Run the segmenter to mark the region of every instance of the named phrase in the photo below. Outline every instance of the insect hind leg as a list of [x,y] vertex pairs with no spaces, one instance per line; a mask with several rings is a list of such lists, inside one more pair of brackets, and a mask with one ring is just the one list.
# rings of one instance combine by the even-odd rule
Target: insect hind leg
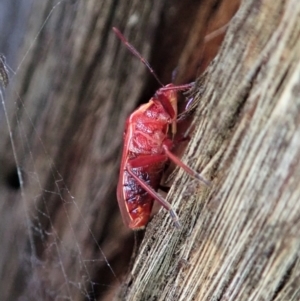
[[127,164],[127,170],[130,175],[134,178],[141,187],[167,210],[169,211],[169,215],[170,214],[176,228],[180,228],[181,227],[178,216],[177,215],[175,211],[172,207],[170,203],[169,203],[161,196],[151,187],[143,180],[140,178],[133,172],[132,167],[130,164]]

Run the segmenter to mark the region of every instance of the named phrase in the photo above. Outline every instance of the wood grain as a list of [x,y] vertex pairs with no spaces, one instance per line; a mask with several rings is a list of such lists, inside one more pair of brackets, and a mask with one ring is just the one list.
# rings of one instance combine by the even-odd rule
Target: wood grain
[[299,300],[300,273],[299,260],[300,238],[299,234],[300,218],[300,100],[300,6],[297,0],[284,1],[244,1],[231,23],[218,57],[196,84],[195,99],[199,103],[195,119],[195,131],[183,160],[198,169],[213,182],[213,188],[203,187],[180,171],[167,198],[177,210],[183,226],[181,230],[174,229],[167,214],[162,210],[150,223],[120,300],[256,300]]

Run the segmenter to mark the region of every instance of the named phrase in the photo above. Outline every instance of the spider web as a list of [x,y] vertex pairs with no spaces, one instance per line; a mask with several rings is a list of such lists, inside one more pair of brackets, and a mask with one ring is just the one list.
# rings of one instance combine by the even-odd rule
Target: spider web
[[[15,86],[15,80],[22,71],[23,65],[46,24],[55,15],[57,7],[63,4],[65,0],[53,4],[41,27],[34,37],[30,39],[29,46],[15,65],[13,60],[17,53],[4,53],[7,59],[1,58],[0,63],[1,74],[0,81],[0,96],[2,107],[0,114],[0,120],[3,132],[8,132],[9,141],[11,145],[11,152],[8,157],[13,157],[14,167],[5,158],[1,158],[1,178],[7,187],[1,187],[2,194],[1,203],[0,239],[3,251],[0,257],[0,272],[2,280],[0,300],[100,300],[102,291],[115,291],[120,284],[120,279],[110,261],[110,252],[115,249],[107,247],[105,251],[101,245],[104,236],[99,236],[93,225],[96,218],[91,217],[96,214],[83,206],[83,197],[72,193],[60,170],[60,166],[56,166],[52,150],[44,143],[44,139],[24,100]],[[38,167],[32,136],[42,151],[45,162],[43,165],[50,175],[46,181],[45,176]],[[25,24],[30,10],[31,0],[23,1],[24,11],[23,21]],[[84,244],[91,244],[95,249],[89,248],[87,252]],[[104,204],[93,206],[100,210]],[[16,99],[13,105],[6,100]],[[18,25],[20,31],[23,25],[20,21]],[[108,190],[113,191],[115,188],[113,184]],[[20,37],[14,43],[19,43]],[[3,140],[1,144],[9,143]],[[99,270],[103,275],[98,276]],[[95,279],[102,279],[96,283]],[[13,287],[6,287],[7,283]],[[6,74],[9,78],[6,83]]]

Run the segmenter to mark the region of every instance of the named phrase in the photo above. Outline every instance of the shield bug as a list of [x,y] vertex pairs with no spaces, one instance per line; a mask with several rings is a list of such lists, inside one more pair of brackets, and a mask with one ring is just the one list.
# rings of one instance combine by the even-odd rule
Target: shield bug
[[209,186],[209,182],[197,172],[193,170],[185,164],[176,156],[171,151],[174,145],[173,138],[176,132],[177,120],[177,92],[182,91],[186,91],[192,87],[193,83],[182,85],[169,84],[165,86],[161,83],[151,66],[141,54],[131,45],[117,28],[112,29],[118,37],[133,54],[143,62],[162,87],[158,89],[148,103],[142,105],[133,112],[127,120],[125,128],[123,152],[120,169],[119,180],[117,188],[117,198],[124,223],[130,228],[134,230],[144,229],[149,220],[154,200],[158,201],[170,214],[176,227],[180,227],[179,220],[171,205],[157,192],[166,163],[170,160],[182,168],[189,174],[198,179],[205,184]]

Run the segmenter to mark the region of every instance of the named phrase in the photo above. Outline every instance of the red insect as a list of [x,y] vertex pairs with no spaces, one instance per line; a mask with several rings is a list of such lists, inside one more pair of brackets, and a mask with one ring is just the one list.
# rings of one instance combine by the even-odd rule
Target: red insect
[[177,85],[169,84],[165,86],[162,85],[151,66],[126,39],[117,28],[113,28],[115,33],[132,53],[142,61],[162,86],[155,94],[148,103],[142,105],[130,115],[126,122],[125,137],[124,145],[117,191],[117,197],[124,223],[132,229],[135,230],[143,229],[149,221],[154,199],[158,201],[164,208],[168,210],[173,220],[176,227],[180,227],[179,219],[169,203],[164,200],[164,198],[157,193],[162,175],[167,162],[170,159],[185,170],[189,174],[198,179],[207,185],[210,183],[201,176],[201,175],[186,165],[170,151],[174,145],[169,133],[170,126],[172,137],[175,135],[177,122],[177,92],[187,90],[191,88],[194,84]]

